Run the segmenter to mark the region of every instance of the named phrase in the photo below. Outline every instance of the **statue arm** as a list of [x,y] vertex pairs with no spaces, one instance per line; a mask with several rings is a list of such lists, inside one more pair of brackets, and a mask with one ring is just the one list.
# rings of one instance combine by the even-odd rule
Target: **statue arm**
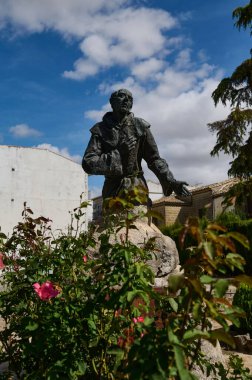
[[149,128],[146,133],[146,137],[145,139],[143,153],[143,157],[147,163],[149,169],[152,170],[159,180],[163,190],[164,195],[166,196],[170,195],[173,191],[178,195],[188,196],[190,193],[185,186],[188,183],[181,181],[177,181],[170,170],[166,160],[162,159],[159,154],[158,148],[155,141],[153,136]]
[[92,134],[90,141],[84,154],[82,162],[82,166],[85,172],[89,174],[101,175],[110,176],[108,175],[121,176],[122,174],[122,167],[120,154],[116,148],[110,152],[106,153],[102,152],[100,137],[98,135]]

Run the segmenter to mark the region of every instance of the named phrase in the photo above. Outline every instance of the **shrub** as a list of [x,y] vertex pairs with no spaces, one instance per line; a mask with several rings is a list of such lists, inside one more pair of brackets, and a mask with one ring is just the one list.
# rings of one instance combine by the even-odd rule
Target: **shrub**
[[[85,232],[71,228],[68,233],[52,239],[48,220],[42,217],[33,219],[31,210],[26,207],[24,211],[24,220],[17,225],[12,236],[8,239],[1,233],[0,242],[2,276],[1,281],[3,288],[0,293],[0,313],[6,324],[6,329],[0,333],[0,362],[9,361],[9,370],[15,372],[19,379],[39,379],[43,380],[68,379],[72,380],[119,379],[139,380],[156,379],[196,379],[192,366],[197,365],[211,373],[216,373],[219,367],[209,363],[201,352],[201,340],[205,339],[215,344],[218,339],[232,346],[234,342],[228,332],[228,320],[238,325],[239,310],[222,298],[230,282],[226,279],[216,277],[228,269],[242,268],[245,260],[235,252],[235,240],[247,245],[246,240],[236,233],[227,234],[222,227],[210,224],[204,227],[196,220],[190,220],[181,233],[182,243],[189,234],[196,241],[190,259],[184,264],[182,273],[169,276],[169,292],[156,293],[153,284],[154,274],[146,262],[152,256],[153,242],[141,248],[128,241],[128,232],[137,216],[131,212],[133,202],[117,199],[110,203],[122,210],[120,217],[110,219],[111,225],[99,235],[99,245],[93,231]],[[212,319],[225,328],[223,332],[214,331],[211,324]],[[121,231],[119,242],[112,244],[109,237],[116,232]],[[83,213],[84,204],[73,214],[79,221]],[[251,283],[251,279],[241,275],[234,280]]]
[[233,300],[233,305],[237,306],[243,309],[246,314],[245,316],[240,318],[240,329],[246,333],[250,333],[251,337],[252,335],[252,287],[245,284],[240,284],[240,285],[235,294]]
[[[246,263],[244,267],[245,273],[251,276],[252,274],[252,219],[242,219],[241,216],[233,212],[226,212],[219,215],[213,223],[216,223],[226,228],[230,232],[235,231],[247,237],[249,243],[247,247],[237,241],[236,248],[237,252],[244,258]],[[187,236],[182,247],[180,244],[180,234],[183,229],[183,225],[176,222],[175,224],[163,227],[162,232],[166,235],[171,237],[175,242],[177,246],[179,251],[180,263],[184,264],[185,262],[190,256],[191,247],[195,245],[195,240],[193,236]],[[205,217],[199,220],[203,227],[210,223]],[[228,275],[232,275],[232,273],[228,271]]]
[[237,252],[244,258],[246,262],[245,269],[246,274],[252,275],[252,219],[243,219],[238,215],[232,212],[227,212],[220,215],[216,220],[216,222],[226,227],[230,231],[236,231],[246,236],[249,242],[249,248],[245,248],[242,244],[237,243]]

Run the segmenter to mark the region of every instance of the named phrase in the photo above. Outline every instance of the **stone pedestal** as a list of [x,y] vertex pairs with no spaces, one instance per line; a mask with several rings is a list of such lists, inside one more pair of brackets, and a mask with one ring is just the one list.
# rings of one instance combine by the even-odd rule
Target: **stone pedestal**
[[[179,258],[177,249],[174,241],[170,237],[163,235],[161,231],[152,223],[150,225],[144,220],[137,220],[134,224],[137,229],[130,229],[129,234],[129,241],[136,245],[140,247],[144,245],[150,238],[155,238],[153,253],[153,259],[148,262],[152,269],[155,275],[155,287],[167,287],[167,281],[169,274],[173,273],[178,270],[179,266]],[[123,229],[118,233],[125,234],[125,230]]]
[[[175,242],[170,237],[163,235],[161,231],[154,224],[149,222],[147,217],[137,219],[134,223],[135,228],[129,229],[128,240],[135,245],[142,248],[150,238],[154,238],[153,250],[152,254],[153,258],[147,262],[151,267],[155,275],[155,287],[162,288],[167,286],[167,281],[169,274],[179,271],[179,257]],[[119,242],[119,243],[125,240],[126,234],[126,229],[122,228],[120,231],[110,234],[110,243]],[[132,213],[139,214],[139,212],[147,212],[146,206],[137,206]],[[98,240],[98,236],[102,231],[97,234],[97,242]],[[102,228],[103,232],[104,228]]]

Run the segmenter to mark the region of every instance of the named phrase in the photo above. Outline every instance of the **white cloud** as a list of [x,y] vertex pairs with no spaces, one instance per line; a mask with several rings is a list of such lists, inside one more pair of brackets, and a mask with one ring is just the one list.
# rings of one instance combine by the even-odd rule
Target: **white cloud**
[[32,0],[34,1],[26,0],[0,0],[0,25],[8,22],[14,24],[15,27],[27,32],[40,32],[46,29],[53,29],[64,34],[82,37],[83,35],[88,33],[92,24],[92,17],[98,12],[106,14],[105,15],[114,11],[121,7],[128,0],[91,0],[93,1],[85,0]]
[[83,54],[83,58],[75,62],[74,67],[75,77],[72,72],[65,71],[63,75],[76,79],[83,79],[89,75],[94,75],[101,69],[118,65],[123,65],[129,67],[133,67],[136,63],[154,56],[163,53],[167,42],[162,32],[173,28],[176,24],[176,20],[167,12],[159,10],[144,8],[131,8],[129,7],[112,13],[108,16],[98,17],[99,22],[92,27],[89,35],[85,35],[80,45],[80,49]]
[[65,70],[63,75],[68,78],[79,80],[94,75],[100,70],[117,65],[123,65],[130,68],[143,61],[156,57],[157,55],[164,56],[171,47],[177,46],[179,38],[164,36],[163,32],[170,30],[178,25],[178,20],[165,10],[143,7],[136,7],[133,0],[91,0],[44,0],[18,0],[0,0],[0,25],[12,24],[17,32],[28,32],[26,33],[40,32],[50,29],[58,32],[67,38],[74,38],[78,40],[81,54],[80,58],[74,62],[73,69]]
[[163,67],[165,63],[163,60],[158,59],[154,58],[150,58],[150,59],[137,63],[132,67],[132,74],[136,77],[141,80],[150,79],[153,75],[158,73]]
[[99,70],[99,66],[94,63],[94,62],[87,60],[82,59],[78,59],[74,64],[74,70],[66,71],[65,70],[63,74],[66,78],[78,80],[86,78],[86,77],[95,75]]
[[177,70],[180,69],[188,68],[192,64],[191,59],[191,49],[187,48],[185,49],[180,51],[177,56],[175,62],[175,66]]
[[50,144],[46,143],[43,143],[38,145],[37,144],[36,148],[45,149],[46,149],[61,155],[74,161],[78,163],[81,163],[82,157],[79,155],[71,155],[68,150],[69,149],[65,147],[63,148],[59,148]]
[[38,137],[42,135],[43,134],[39,131],[30,127],[26,124],[18,124],[18,125],[10,127],[9,130],[14,137],[21,138],[34,137]]

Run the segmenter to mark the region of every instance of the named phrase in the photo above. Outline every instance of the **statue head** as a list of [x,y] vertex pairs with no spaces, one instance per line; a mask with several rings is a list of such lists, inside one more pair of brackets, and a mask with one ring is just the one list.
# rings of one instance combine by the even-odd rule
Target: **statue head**
[[114,112],[119,112],[117,113],[125,114],[129,113],[132,107],[133,103],[133,97],[131,92],[126,89],[119,89],[111,94],[110,101],[111,106]]

